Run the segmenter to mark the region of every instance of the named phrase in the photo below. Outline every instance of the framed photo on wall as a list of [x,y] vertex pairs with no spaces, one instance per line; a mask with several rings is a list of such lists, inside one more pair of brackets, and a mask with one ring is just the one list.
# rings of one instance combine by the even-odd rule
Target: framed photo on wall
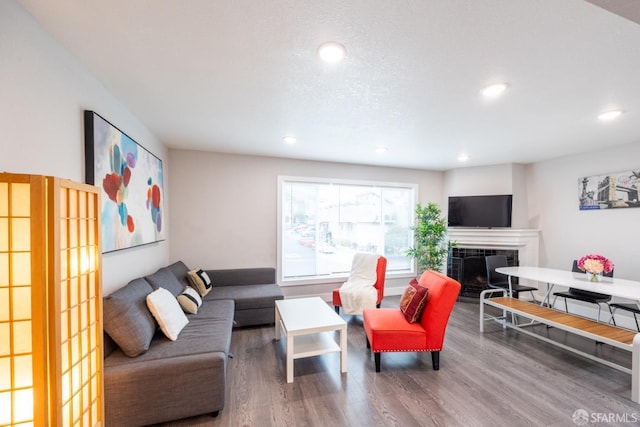
[[579,210],[594,210],[618,208],[629,208],[640,207],[639,195],[640,179],[640,170],[630,170],[628,171],[598,175],[580,178],[578,190],[579,194]]
[[164,214],[163,171],[162,160],[155,156],[119,129],[95,112],[87,110],[84,113],[85,135],[85,179],[87,183],[101,188],[101,210],[102,252],[105,253],[164,240]]

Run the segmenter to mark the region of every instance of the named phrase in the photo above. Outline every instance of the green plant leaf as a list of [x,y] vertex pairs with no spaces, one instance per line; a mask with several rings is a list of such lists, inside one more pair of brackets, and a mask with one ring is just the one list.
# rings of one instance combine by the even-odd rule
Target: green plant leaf
[[437,203],[429,202],[425,207],[418,203],[415,210],[416,219],[415,226],[411,227],[414,232],[414,246],[409,248],[405,254],[417,260],[419,273],[427,269],[432,270],[441,271],[451,248],[456,245],[448,240],[446,219],[441,215],[441,211]]

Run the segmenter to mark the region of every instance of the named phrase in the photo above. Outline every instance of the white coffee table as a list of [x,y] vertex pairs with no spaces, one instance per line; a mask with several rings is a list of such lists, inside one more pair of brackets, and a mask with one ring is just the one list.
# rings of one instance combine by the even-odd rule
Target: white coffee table
[[[340,364],[342,373],[347,372],[347,324],[331,307],[319,297],[303,298],[279,300],[275,301],[275,339],[279,341],[282,331],[286,336],[286,378],[288,383],[293,382],[293,364],[294,359],[309,357],[335,352],[341,352]],[[329,332],[339,330],[339,346]]]

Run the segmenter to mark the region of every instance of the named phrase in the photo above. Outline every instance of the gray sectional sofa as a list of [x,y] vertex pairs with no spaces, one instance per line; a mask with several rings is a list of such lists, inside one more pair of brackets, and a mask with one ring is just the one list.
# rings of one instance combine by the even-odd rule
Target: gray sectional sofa
[[159,329],[146,304],[146,296],[159,287],[166,288],[177,298],[189,284],[187,276],[189,269],[183,262],[178,261],[147,276],[135,279],[103,299],[104,328],[105,332],[104,372],[105,422],[106,426],[143,426],[208,413],[215,415],[224,407],[226,388],[226,370],[233,327],[273,324],[275,300],[284,298],[280,288],[275,282],[275,270],[271,268],[259,268],[224,270],[205,270],[213,283],[212,289],[203,299],[203,303],[196,314],[186,314],[189,321],[175,341],[169,340]]

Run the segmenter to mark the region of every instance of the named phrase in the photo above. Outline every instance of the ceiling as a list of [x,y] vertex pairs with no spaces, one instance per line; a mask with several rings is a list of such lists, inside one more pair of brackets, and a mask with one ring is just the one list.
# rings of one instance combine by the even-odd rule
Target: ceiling
[[[467,166],[533,162],[640,140],[640,0],[618,0],[446,0],[270,0],[109,0],[19,0],[20,4],[168,147],[177,148],[362,164],[441,170]],[[343,62],[331,65],[320,62],[315,52],[320,44],[332,39],[345,45],[348,54]],[[500,98],[488,100],[479,93],[483,87],[494,82],[508,82],[509,88]],[[616,122],[602,123],[595,116],[614,107],[626,111]],[[296,135],[297,143],[288,146],[281,140],[286,135]],[[471,157],[463,164],[456,159],[463,153]],[[389,149],[384,154],[375,153],[378,145]]]

